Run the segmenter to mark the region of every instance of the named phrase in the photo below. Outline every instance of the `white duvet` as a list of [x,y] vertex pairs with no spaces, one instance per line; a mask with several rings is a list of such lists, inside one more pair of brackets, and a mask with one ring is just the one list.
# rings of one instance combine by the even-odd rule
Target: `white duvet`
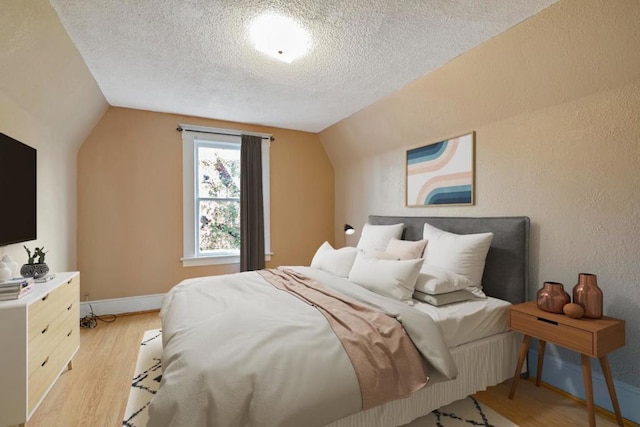
[[[285,427],[321,426],[359,411],[362,406],[359,384],[351,363],[340,342],[324,317],[318,310],[288,293],[276,289],[255,272],[186,280],[173,288],[164,299],[161,311],[164,347],[162,358],[163,376],[159,391],[151,401],[148,427],[244,426]],[[456,377],[456,368],[437,327],[430,317],[400,302],[380,296],[340,278],[308,267],[296,267],[298,271],[337,291],[397,317],[401,322],[419,351],[432,367],[448,378]]]

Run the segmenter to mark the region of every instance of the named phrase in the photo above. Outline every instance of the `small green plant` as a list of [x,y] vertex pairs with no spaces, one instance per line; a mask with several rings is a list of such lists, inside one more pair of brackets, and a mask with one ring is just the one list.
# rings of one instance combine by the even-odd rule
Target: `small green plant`
[[23,245],[26,251],[28,256],[28,260],[27,264],[36,264],[35,259],[38,258],[37,263],[38,264],[44,264],[45,262],[45,256],[47,252],[44,252],[44,247],[40,248],[36,247],[32,256],[30,249]]

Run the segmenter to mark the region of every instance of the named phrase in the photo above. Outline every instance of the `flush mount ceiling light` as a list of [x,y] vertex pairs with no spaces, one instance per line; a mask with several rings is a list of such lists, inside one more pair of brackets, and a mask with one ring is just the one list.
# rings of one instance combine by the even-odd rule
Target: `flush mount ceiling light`
[[273,57],[288,63],[306,54],[310,48],[311,44],[311,40],[307,31],[291,19],[280,15],[272,14],[266,14],[258,17],[251,22],[250,29],[250,36],[256,49]]

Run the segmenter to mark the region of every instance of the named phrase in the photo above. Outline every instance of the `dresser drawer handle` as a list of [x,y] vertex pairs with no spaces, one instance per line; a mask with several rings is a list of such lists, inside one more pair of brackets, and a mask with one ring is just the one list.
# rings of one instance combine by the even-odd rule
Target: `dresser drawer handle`
[[73,303],[67,307],[67,310],[69,310],[73,307]]
[[41,367],[44,367],[47,363],[49,359],[49,355],[45,360],[46,361],[42,362]]
[[539,317],[537,317],[537,320],[540,321],[551,324],[558,326],[558,322],[543,318]]
[[48,293],[47,295],[46,295],[40,299],[43,301],[46,301],[48,299],[49,295]]
[[45,334],[48,330],[50,325],[48,324],[41,332],[41,334]]
[[67,337],[70,337],[73,331],[73,329],[72,329],[67,333]]

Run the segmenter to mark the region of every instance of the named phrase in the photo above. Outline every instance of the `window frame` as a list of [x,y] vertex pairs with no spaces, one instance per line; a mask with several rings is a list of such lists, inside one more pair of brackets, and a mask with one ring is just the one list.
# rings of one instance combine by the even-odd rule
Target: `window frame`
[[[239,133],[233,130],[179,125],[182,129],[183,185],[183,256],[181,260],[184,267],[211,265],[240,264],[240,254],[204,254],[200,252],[198,242],[199,237],[198,202],[197,194],[198,178],[198,147],[202,145],[218,146],[222,148],[231,144],[237,144],[240,150],[241,138]],[[263,199],[265,239],[265,260],[269,261],[272,254],[270,250],[270,207],[269,165],[270,139],[263,136],[261,149],[262,155]]]

